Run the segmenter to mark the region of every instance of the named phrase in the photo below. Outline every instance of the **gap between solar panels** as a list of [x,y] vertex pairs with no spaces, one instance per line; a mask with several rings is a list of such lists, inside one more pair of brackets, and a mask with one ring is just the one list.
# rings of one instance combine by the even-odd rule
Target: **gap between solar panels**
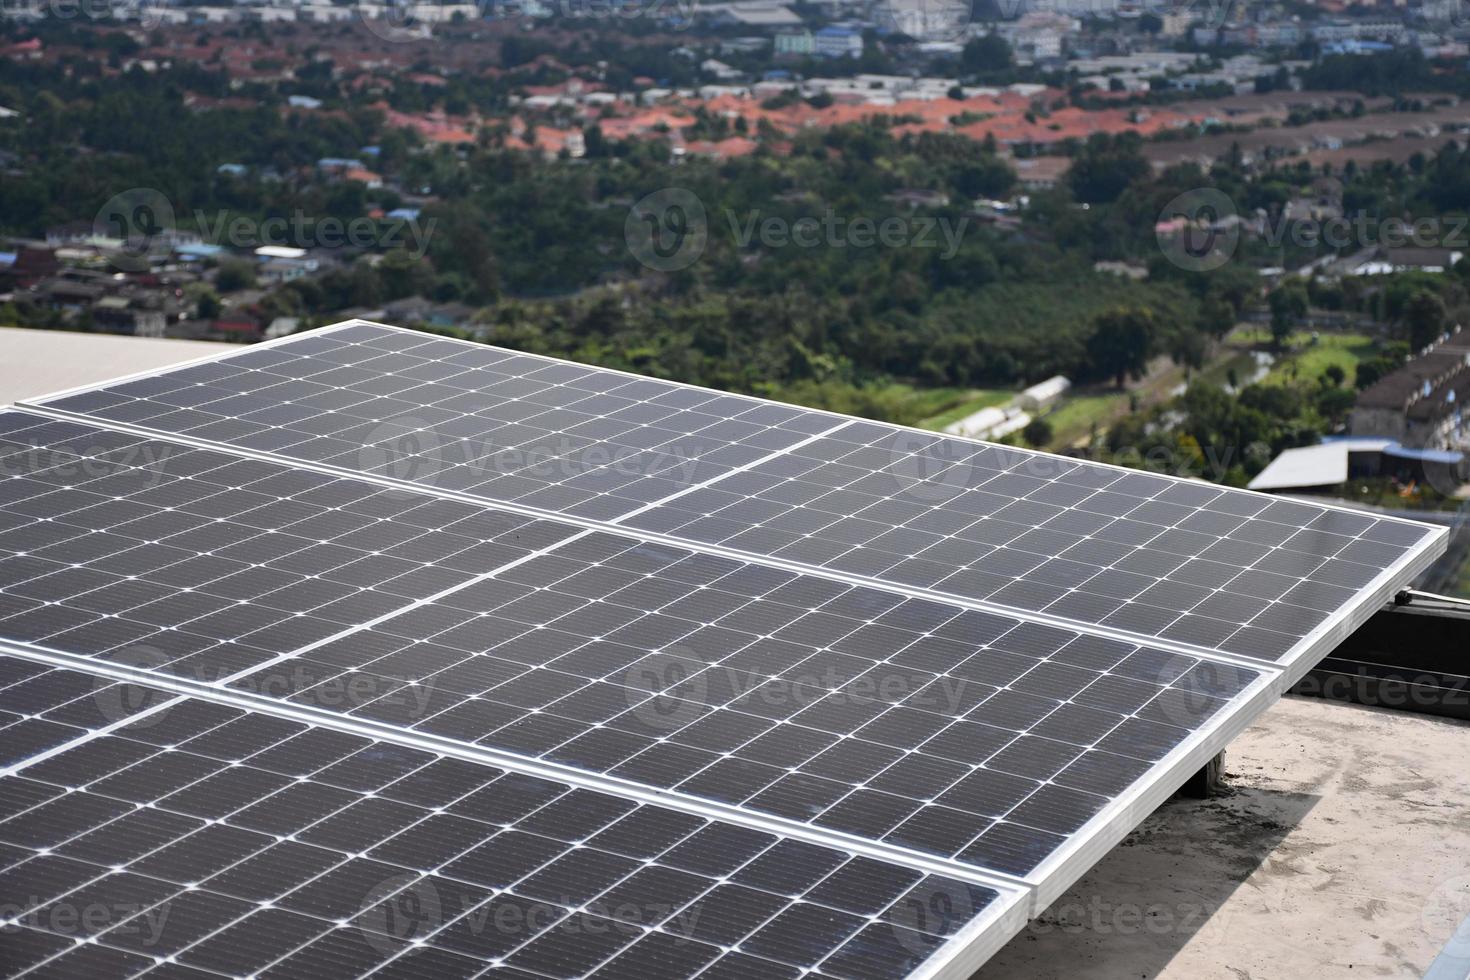
[[[666,805],[712,807],[737,822],[757,818],[912,861],[925,850],[949,867],[1031,888],[1030,913],[1041,910],[1443,547],[1443,531],[1171,480],[990,447],[386,328],[352,323],[167,372],[47,398],[38,411],[235,459],[266,461],[303,473],[566,527],[566,536],[436,591],[418,590],[394,606],[235,671],[242,677],[333,650],[336,671],[367,672],[342,649],[366,643],[383,660],[428,648],[395,619],[450,637],[479,611],[525,627],[536,603],[552,603],[524,634],[545,638],[550,622],[583,615],[578,651],[523,644],[505,664],[545,661],[591,672],[597,625],[627,614],[589,584],[611,573],[622,593],[658,609],[703,607],[705,628],[736,622],[761,642],[739,646],[741,677],[772,679],[784,655],[954,679],[970,684],[934,733],[935,715],[884,702],[875,717],[848,716],[816,701],[785,712],[755,703],[713,671],[668,703],[693,706],[676,731],[585,721],[593,697],[579,704],[586,735],[544,752],[513,740],[494,751],[577,778],[619,783],[622,767],[664,749],[659,765],[628,769],[645,793],[661,794],[667,771],[695,775]],[[571,492],[511,472],[468,487],[438,486],[460,462],[411,480],[376,471],[423,453],[393,454],[366,438],[388,425],[390,445],[425,431],[470,433],[478,411],[498,416],[492,428],[527,438],[522,420],[558,413],[559,436],[621,438],[636,456],[675,413],[701,425],[681,484],[658,459],[628,479],[604,466],[567,470]],[[1235,648],[1167,634],[1157,605],[1126,597],[1146,577],[1152,599],[1238,617]],[[877,532],[804,506],[829,478],[849,505],[889,522],[882,534],[930,556],[877,567],[891,553],[841,540]],[[417,430],[368,417],[346,426],[344,410],[403,392],[415,380],[431,429]],[[873,445],[833,438],[849,429],[912,440],[894,473]],[[1072,595],[1097,614],[1093,623],[1045,610]],[[6,616],[33,629],[56,626],[57,607]],[[1082,552],[1093,555],[1096,593],[1071,585]],[[81,656],[34,642],[15,651],[76,665]],[[932,579],[962,552],[977,559],[940,579],[912,581],[916,559]],[[302,363],[289,349],[346,358],[354,367]],[[815,740],[789,760],[772,747],[801,734]],[[404,727],[353,717],[385,738],[404,738]],[[788,772],[765,790],[718,801],[783,769]],[[1053,480],[1001,467],[1041,460]],[[461,374],[503,394],[454,387]],[[345,724],[329,712],[296,707],[325,724]],[[995,820],[967,849],[957,837]],[[649,547],[681,556],[646,565]],[[604,413],[564,412],[592,398]],[[938,479],[914,479],[917,457]],[[1058,553],[1030,564],[1028,547]],[[1299,609],[1297,635],[1279,632]],[[399,372],[361,365],[386,358]],[[507,673],[489,693],[521,680]],[[874,495],[874,478],[896,493]],[[735,485],[732,500],[709,495]],[[817,542],[803,560],[798,542]]]

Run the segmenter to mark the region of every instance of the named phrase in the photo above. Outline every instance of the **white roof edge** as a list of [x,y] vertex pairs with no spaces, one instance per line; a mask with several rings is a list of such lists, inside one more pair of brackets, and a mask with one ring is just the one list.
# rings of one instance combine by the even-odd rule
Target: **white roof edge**
[[1330,486],[1347,482],[1349,446],[1341,443],[1328,443],[1319,445],[1285,450],[1248,484],[1248,490],[1270,490]]

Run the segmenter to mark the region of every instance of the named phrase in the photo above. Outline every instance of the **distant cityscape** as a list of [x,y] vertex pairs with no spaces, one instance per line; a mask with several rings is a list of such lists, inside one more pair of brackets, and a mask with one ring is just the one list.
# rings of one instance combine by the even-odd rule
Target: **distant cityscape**
[[[994,439],[1158,466],[1267,490],[1366,496],[1391,507],[1456,508],[1470,437],[1461,408],[1470,396],[1470,361],[1456,331],[1470,312],[1463,228],[1470,30],[1455,3],[1187,5],[1088,0],[946,2],[514,3],[119,3],[67,6],[48,0],[6,0],[0,29],[0,320],[26,326],[251,343],[357,315]],[[669,317],[701,318],[714,302],[721,326],[671,327]],[[1202,470],[1215,441],[1231,451]]]

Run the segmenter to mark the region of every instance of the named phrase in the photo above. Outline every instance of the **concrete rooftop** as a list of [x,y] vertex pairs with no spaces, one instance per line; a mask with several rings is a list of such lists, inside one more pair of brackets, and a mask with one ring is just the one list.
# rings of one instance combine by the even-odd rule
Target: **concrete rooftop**
[[[1464,809],[1470,725],[1418,715],[1289,696],[1275,705],[1227,749],[1228,794],[1209,801],[1176,799],[1160,809],[984,967],[974,980],[1280,980],[1284,978],[1421,977],[1470,913],[1470,824]],[[1460,929],[1459,945],[1470,943],[1470,928]]]
[[231,345],[194,341],[140,338],[114,335],[0,327],[0,405],[134,373],[160,368],[226,350]]

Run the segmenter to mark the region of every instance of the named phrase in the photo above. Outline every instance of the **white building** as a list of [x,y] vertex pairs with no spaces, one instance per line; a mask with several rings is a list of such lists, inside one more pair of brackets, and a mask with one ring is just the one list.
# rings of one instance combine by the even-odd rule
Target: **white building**
[[835,26],[824,27],[813,35],[814,52],[817,56],[827,58],[850,57],[861,57],[864,45],[861,32],[855,28]]

